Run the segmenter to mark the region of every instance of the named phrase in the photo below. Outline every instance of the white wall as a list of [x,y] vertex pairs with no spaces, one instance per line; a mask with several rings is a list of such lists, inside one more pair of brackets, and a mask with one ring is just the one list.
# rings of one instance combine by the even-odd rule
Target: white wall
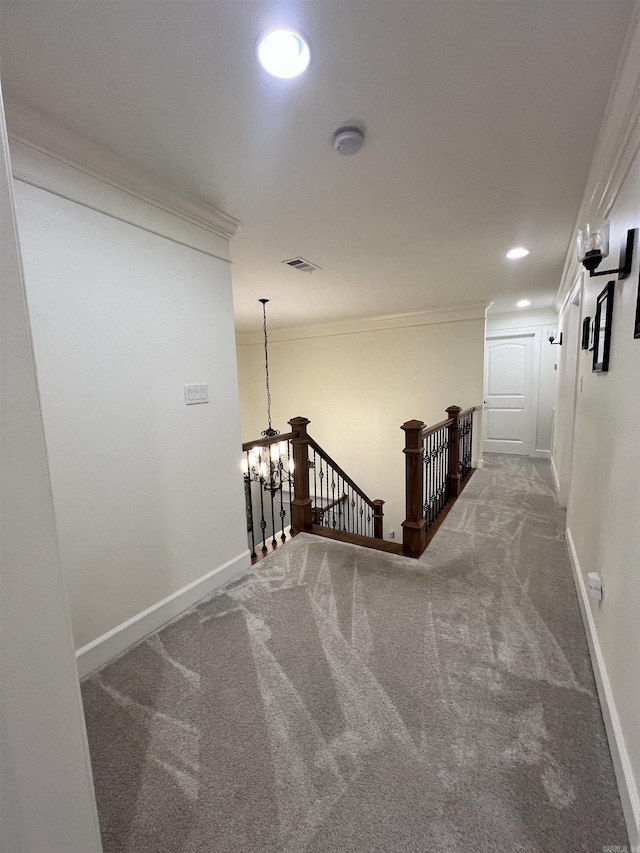
[[[400,321],[417,324],[384,328],[384,322],[363,323],[356,329],[337,331],[335,327],[270,333],[269,355],[274,426],[284,432],[290,418],[300,415],[310,418],[309,432],[371,498],[385,499],[384,537],[395,531],[397,541],[402,541],[401,522],[405,519],[404,438],[401,423],[416,418],[430,424],[446,419],[445,407],[458,404],[464,408],[482,404],[484,321],[484,306],[471,312],[472,319],[441,321],[436,311]],[[264,387],[264,347],[259,343],[238,345],[243,441],[259,437],[266,424],[266,403]],[[270,303],[270,318],[277,322],[277,303]],[[477,422],[477,434],[481,434],[481,416]]]
[[536,368],[538,372],[538,398],[536,428],[536,457],[550,457],[556,394],[558,352],[559,346],[549,344],[548,337],[556,333],[558,318],[555,309],[549,309],[493,314],[487,314],[487,334],[497,331],[519,330],[524,328],[537,330],[541,339],[540,360]]
[[[579,269],[572,245],[557,302],[563,307],[560,328],[579,327],[581,317],[594,315],[597,295],[610,279],[616,280],[609,373],[592,373],[592,352],[579,350],[579,334],[561,351],[570,364],[577,358],[577,383],[568,381],[559,387],[558,410],[566,415],[575,404],[568,500],[567,533],[622,800],[632,845],[640,843],[640,618],[640,363],[640,339],[634,339],[633,330],[640,275],[640,253],[637,249],[630,277],[618,282],[616,276],[584,277],[580,303],[580,318],[569,298],[574,282],[579,279]],[[579,227],[608,215],[611,222],[611,254],[601,265],[602,270],[618,266],[618,251],[627,229],[640,227],[640,35],[636,20],[605,117],[578,221]],[[602,604],[586,596],[585,587],[588,572],[598,572],[604,581],[605,592]],[[556,466],[562,480],[564,466]]]
[[[230,264],[201,249],[203,230],[197,228],[198,250],[184,244],[186,223],[181,221],[176,241],[127,221],[128,199],[124,191],[104,203],[104,212],[85,207],[74,186],[74,202],[62,196],[72,184],[64,174],[53,193],[19,179],[16,183],[18,222],[23,249],[27,293],[33,333],[62,562],[76,645],[82,648],[125,623],[116,644],[110,638],[103,653],[91,657],[92,666],[143,635],[222,581],[249,566],[242,481],[239,475],[240,433]],[[210,404],[186,406],[183,392],[184,383],[208,383]],[[165,604],[131,626],[127,622],[160,602]],[[130,222],[138,222],[137,210],[131,206]],[[21,177],[24,159],[21,155],[16,171]],[[165,211],[162,229],[171,231]]]
[[559,319],[557,331],[563,335],[563,347],[558,366],[558,397],[559,403],[556,411],[552,465],[556,484],[559,506],[567,508],[571,484],[573,452],[576,384],[579,348],[581,341],[581,323],[579,303],[579,292],[582,276],[579,275],[571,298],[568,302]]
[[1,560],[0,579],[0,847],[3,853],[42,853],[46,851],[72,853],[99,853],[101,846],[75,660],[57,544],[35,372],[15,224],[9,156],[3,110],[0,102],[0,303],[1,332],[0,373]]

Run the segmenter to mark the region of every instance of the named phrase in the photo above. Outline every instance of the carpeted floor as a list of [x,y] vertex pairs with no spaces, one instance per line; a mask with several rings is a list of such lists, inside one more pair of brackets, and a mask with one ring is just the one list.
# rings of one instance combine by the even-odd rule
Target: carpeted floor
[[548,462],[495,455],[473,478],[419,563],[303,534],[257,565],[251,573],[181,617],[84,682],[83,694],[105,853],[208,853],[405,853],[522,851],[526,853],[601,853],[604,846],[628,844],[563,535],[564,513],[555,502]]

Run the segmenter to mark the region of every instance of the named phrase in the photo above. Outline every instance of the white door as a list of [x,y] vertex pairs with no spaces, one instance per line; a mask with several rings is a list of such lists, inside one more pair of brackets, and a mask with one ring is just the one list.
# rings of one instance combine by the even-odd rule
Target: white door
[[525,455],[535,455],[538,389],[538,372],[540,344],[539,332],[535,330],[523,330],[519,332],[494,333],[487,336],[485,356],[485,428],[484,451]]

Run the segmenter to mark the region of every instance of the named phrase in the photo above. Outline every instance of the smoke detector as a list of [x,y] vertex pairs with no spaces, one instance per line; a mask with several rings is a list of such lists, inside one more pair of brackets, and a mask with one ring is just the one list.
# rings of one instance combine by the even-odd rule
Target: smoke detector
[[342,155],[352,155],[358,153],[362,146],[364,139],[364,135],[361,129],[354,126],[340,127],[334,134],[334,148]]

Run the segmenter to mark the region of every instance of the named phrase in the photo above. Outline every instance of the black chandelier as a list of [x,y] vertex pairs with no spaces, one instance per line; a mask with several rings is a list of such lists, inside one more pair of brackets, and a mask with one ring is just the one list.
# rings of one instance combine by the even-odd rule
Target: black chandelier
[[[292,481],[294,463],[289,451],[289,446],[287,440],[254,446],[246,455],[242,462],[243,473],[247,482],[252,480],[260,483],[264,490],[273,496],[282,489],[284,483]],[[266,306],[268,299],[263,298],[259,300],[263,307],[263,322],[265,365],[265,377],[267,404],[267,413],[268,427],[260,434],[267,440],[279,435],[280,431],[273,428],[271,416],[271,401],[269,369]]]

